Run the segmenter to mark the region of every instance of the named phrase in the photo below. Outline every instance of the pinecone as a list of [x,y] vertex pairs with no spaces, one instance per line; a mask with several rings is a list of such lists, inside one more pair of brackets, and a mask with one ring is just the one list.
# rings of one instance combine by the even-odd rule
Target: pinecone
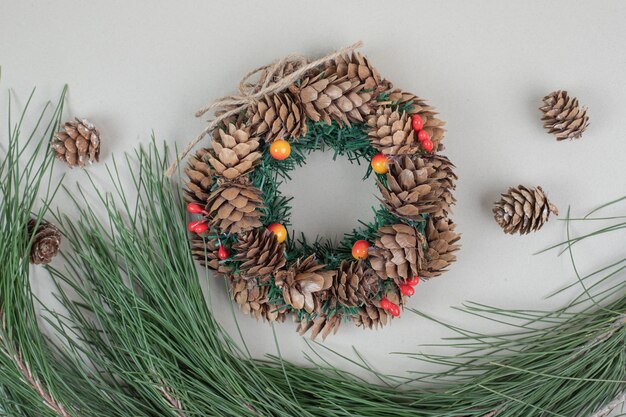
[[194,203],[206,205],[210,195],[211,188],[214,183],[214,177],[215,172],[209,164],[209,148],[204,148],[197,151],[195,155],[190,157],[185,172],[188,177],[185,192],[185,200],[189,203]]
[[311,329],[310,339],[313,340],[321,333],[322,339],[323,341],[331,333],[336,334],[342,322],[342,315],[338,314],[334,314],[330,316],[324,314],[320,314],[315,318],[311,320],[303,319],[299,324],[297,330],[301,336],[305,334]]
[[236,181],[218,182],[218,186],[210,195],[207,201],[206,210],[209,214],[207,216],[210,226],[216,227],[220,233],[241,233],[262,226],[261,219],[262,214],[260,210],[263,204],[262,193],[259,189],[251,185],[247,178],[243,177]]
[[353,307],[364,304],[376,294],[378,290],[378,278],[372,269],[366,268],[362,262],[350,262],[342,261],[329,290],[329,299],[333,301],[330,307],[333,308],[338,304],[344,306]]
[[283,311],[278,311],[275,305],[268,304],[268,300],[269,286],[260,284],[254,280],[247,280],[235,278],[230,280],[230,290],[232,299],[236,302],[242,312],[252,316],[257,320],[262,319],[269,322],[278,321],[276,322],[283,322],[287,314]]
[[92,163],[99,161],[100,147],[100,134],[93,124],[86,119],[76,119],[64,123],[51,141],[51,147],[55,152],[58,159],[64,161],[71,167],[79,166],[84,169],[86,162]]
[[314,260],[314,254],[303,260],[299,260],[295,263],[287,270],[280,270],[275,273],[275,284],[282,289],[284,302],[297,310],[303,309],[309,313],[311,313],[319,307],[315,301],[313,294],[323,291],[328,290],[332,284],[335,271],[322,270],[326,266],[318,263]]
[[390,82],[381,78],[381,76],[377,69],[371,65],[368,59],[358,52],[350,54],[341,56],[327,63],[324,72],[327,77],[335,74],[341,77],[347,76],[348,80],[358,80],[364,89],[372,91],[377,95],[379,92],[388,90],[392,87]]
[[242,125],[238,126],[232,123],[228,125],[228,131],[218,128],[213,131],[212,148],[209,152],[208,158],[209,162],[218,175],[230,180],[234,179],[246,173],[252,169],[255,162],[262,157],[262,153],[258,150],[260,145],[258,137],[250,135],[250,129]]
[[371,266],[382,280],[393,279],[396,284],[401,285],[407,280],[418,274],[423,265],[424,257],[424,247],[425,239],[415,228],[405,224],[400,223],[382,227],[378,229],[378,236],[373,247],[370,251],[369,257]]
[[32,244],[30,250],[29,258],[31,263],[36,265],[41,264],[47,264],[58,254],[61,238],[61,234],[57,227],[44,220],[41,220],[38,226],[36,219],[30,219],[27,225],[28,236],[32,238]]
[[410,154],[415,154],[420,149],[420,144],[412,127],[410,116],[406,113],[395,111],[388,107],[380,106],[374,115],[369,117],[367,122],[369,126],[368,136],[373,147],[387,155]]
[[206,267],[219,273],[226,274],[232,271],[232,266],[229,266],[220,261],[217,255],[219,246],[217,239],[210,237],[203,237],[194,233],[190,239],[191,252],[193,256],[201,265]]
[[296,96],[309,119],[317,122],[321,120],[328,124],[333,120],[349,126],[351,122],[362,122],[372,111],[370,105],[373,97],[372,93],[365,90],[358,80],[349,80],[347,76],[339,78],[335,74],[323,79],[324,73],[322,72],[315,77],[302,79],[301,83],[290,86],[290,92]]
[[278,93],[271,96],[266,96],[260,101],[248,109],[248,117],[252,132],[257,136],[261,136],[265,135],[264,139],[268,143],[278,138],[288,138],[295,139],[305,134],[307,129],[306,120],[303,109],[295,101],[292,95],[288,92]]
[[257,278],[262,282],[267,281],[272,274],[277,271],[285,265],[286,261],[284,254],[285,250],[285,245],[278,242],[276,235],[261,228],[252,231],[240,236],[239,240],[233,247],[235,261],[241,262],[239,269],[239,275],[246,280]]
[[454,171],[455,165],[446,157],[442,155],[433,155],[426,158],[432,165],[435,170],[433,177],[439,182],[444,190],[441,197],[441,210],[435,213],[435,217],[447,217],[448,213],[452,211],[451,206],[456,203],[456,199],[451,192],[456,189],[456,181],[458,178]]
[[[391,321],[392,316],[385,310],[380,307],[380,300],[371,300],[370,302],[359,309],[358,313],[352,316],[352,320],[357,327],[370,328],[368,329],[381,328]],[[399,306],[403,304],[403,299],[397,290],[392,290],[388,291],[383,295],[390,301]]]
[[386,187],[379,181],[378,186],[384,199],[383,203],[390,211],[399,216],[412,220],[421,220],[423,214],[436,214],[445,217],[450,210],[449,202],[454,200],[451,195],[450,184],[455,179],[443,175],[451,167],[440,160],[435,160],[428,158],[411,157],[406,154],[389,165],[389,171],[386,175],[387,181]]
[[579,106],[578,99],[569,97],[566,91],[559,90],[551,93],[543,98],[544,105],[540,109],[543,113],[542,121],[544,122],[544,127],[549,133],[554,135],[558,141],[568,139],[577,139],[581,138],[583,133],[589,125],[589,118],[587,114],[587,109]]
[[445,135],[444,122],[436,117],[437,113],[433,107],[426,104],[425,100],[420,98],[413,94],[399,90],[395,90],[389,94],[389,100],[393,106],[411,115],[416,114],[420,115],[423,121],[423,129],[429,133],[430,139],[433,143],[435,152],[445,149],[441,143]]
[[558,209],[548,200],[541,187],[532,188],[520,185],[516,188],[509,188],[508,192],[502,195],[501,200],[495,203],[493,211],[496,222],[502,227],[505,233],[512,234],[516,233],[523,234],[539,230],[548,219],[551,212],[558,216]]
[[456,226],[452,221],[446,218],[442,218],[435,220],[429,217],[425,231],[427,243],[426,258],[424,268],[420,270],[419,274],[420,278],[427,279],[441,275],[450,264],[456,260],[454,253],[461,247],[458,243],[461,236],[454,231]]

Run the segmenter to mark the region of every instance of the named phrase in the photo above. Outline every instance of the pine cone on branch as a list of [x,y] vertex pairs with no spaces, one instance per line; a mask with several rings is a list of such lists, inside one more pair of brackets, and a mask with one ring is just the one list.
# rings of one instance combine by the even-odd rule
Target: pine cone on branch
[[370,251],[370,263],[373,269],[382,280],[391,279],[398,285],[404,284],[406,280],[418,275],[424,261],[424,249],[425,239],[415,228],[405,224],[400,223],[382,227],[378,229],[378,236],[373,247]]
[[559,90],[551,93],[543,98],[544,105],[540,109],[543,113],[542,121],[544,122],[544,128],[559,141],[567,139],[577,139],[581,138],[583,133],[589,125],[589,118],[587,114],[587,109],[580,106],[577,98],[569,97],[566,91]]
[[288,92],[282,92],[270,96],[266,96],[248,109],[248,117],[252,132],[257,136],[263,136],[267,143],[279,138],[285,138],[296,139],[305,134],[307,130],[306,119],[302,107],[297,104],[295,98]]
[[57,159],[65,162],[72,168],[76,166],[85,167],[86,162],[92,163],[99,161],[100,147],[100,133],[93,124],[86,119],[76,119],[67,122],[62,125],[60,130],[55,134],[50,144],[51,147],[55,152]]
[[227,130],[220,128],[214,130],[211,144],[212,148],[208,152],[208,158],[209,162],[218,175],[220,175],[229,180],[232,180],[250,171],[253,167],[254,163],[262,157],[262,153],[258,150],[260,145],[259,138],[255,136],[251,136],[249,128],[242,125],[238,126],[232,123],[228,125]]
[[194,155],[189,158],[188,165],[185,171],[188,178],[185,190],[185,202],[206,205],[210,195],[211,189],[214,183],[214,178],[215,172],[209,164],[209,158],[210,156],[208,147],[197,151]]
[[337,75],[339,77],[347,77],[349,81],[357,80],[362,85],[363,89],[373,91],[376,95],[380,92],[391,89],[391,83],[383,79],[377,69],[371,65],[368,59],[358,52],[353,53],[341,56],[327,63],[324,72],[325,76]]
[[230,290],[232,299],[236,302],[242,312],[252,316],[257,320],[262,319],[269,322],[277,321],[278,322],[283,322],[287,314],[283,311],[278,311],[277,306],[268,304],[268,300],[269,286],[261,284],[255,280],[247,280],[238,278],[234,278],[230,280]]
[[261,210],[263,202],[261,191],[250,184],[250,182],[245,176],[235,181],[226,181],[221,183],[210,195],[207,201],[206,208],[209,225],[215,227],[220,233],[242,233],[253,229],[262,226],[261,219],[262,214]]
[[429,133],[430,139],[433,143],[435,151],[440,151],[444,149],[441,143],[445,135],[446,130],[443,127],[446,123],[435,116],[438,114],[435,110],[433,106],[427,105],[425,100],[420,98],[413,94],[399,90],[393,90],[389,96],[389,101],[395,106],[409,114],[409,119],[412,114],[418,114],[422,118],[423,124],[423,129]]
[[288,270],[280,270],[275,273],[275,284],[282,289],[285,303],[297,310],[304,309],[306,312],[311,313],[319,308],[313,295],[319,292],[328,290],[332,284],[335,271],[322,270],[326,265],[318,264],[314,259],[314,254],[305,259],[296,261]]
[[44,220],[41,220],[38,225],[36,219],[30,219],[27,225],[27,231],[29,236],[32,237],[32,244],[30,250],[29,258],[31,263],[36,265],[43,264],[47,264],[58,254],[61,238],[61,234],[57,227]]
[[336,334],[342,322],[342,315],[338,314],[333,314],[329,316],[321,314],[312,320],[304,319],[300,322],[297,329],[298,333],[302,336],[310,330],[311,332],[310,339],[314,340],[320,333],[323,341],[331,333]]
[[405,112],[395,111],[388,107],[381,106],[377,109],[376,113],[369,117],[367,123],[369,127],[368,135],[372,146],[384,154],[389,155],[416,154],[420,148],[420,144],[416,137],[415,132],[412,127],[410,116]]
[[551,212],[558,216],[558,209],[548,200],[541,187],[532,188],[520,185],[516,188],[511,187],[494,206],[493,211],[495,220],[503,229],[505,233],[512,234],[516,233],[525,234],[539,230],[549,218]]
[[419,272],[420,278],[426,279],[438,276],[442,274],[450,264],[456,260],[455,252],[460,249],[459,240],[461,236],[454,231],[456,226],[452,221],[446,218],[435,219],[429,218],[425,230],[427,245],[424,267]]
[[350,125],[350,122],[362,122],[371,112],[372,93],[365,90],[358,80],[349,80],[347,76],[339,78],[336,74],[325,78],[323,72],[316,76],[303,79],[299,84],[292,85],[289,91],[296,96],[303,108],[308,118],[316,122],[323,121],[329,125],[333,119],[340,124]]
[[272,274],[276,272],[285,265],[286,261],[284,254],[285,250],[285,245],[278,242],[275,234],[271,233],[264,229],[255,229],[241,236],[236,244],[232,248],[235,253],[234,260],[241,263],[238,270],[239,276],[247,280],[256,278],[263,283],[267,281]]
[[220,261],[218,257],[219,244],[217,239],[209,237],[203,237],[200,235],[194,233],[191,238],[190,243],[192,255],[201,265],[219,273],[226,274],[230,273],[232,271],[232,267]]
[[447,215],[450,209],[447,201],[453,201],[449,187],[450,178],[440,179],[442,168],[445,173],[446,166],[427,158],[412,157],[405,155],[397,159],[389,165],[389,170],[387,174],[387,187],[378,181],[378,186],[383,196],[383,204],[393,213],[401,217],[413,220],[421,220],[423,214],[436,214]]

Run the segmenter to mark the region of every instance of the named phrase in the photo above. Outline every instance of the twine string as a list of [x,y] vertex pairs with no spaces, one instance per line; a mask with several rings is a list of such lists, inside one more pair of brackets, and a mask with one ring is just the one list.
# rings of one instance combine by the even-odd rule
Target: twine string
[[[290,54],[268,65],[261,66],[247,73],[241,80],[238,89],[240,94],[225,96],[207,105],[196,112],[195,117],[201,117],[212,109],[221,108],[229,109],[215,117],[193,140],[188,143],[178,155],[176,159],[168,168],[165,173],[166,177],[171,177],[180,163],[195,146],[201,140],[222,121],[246,109],[267,95],[282,91],[286,89],[308,72],[320,66],[341,56],[347,55],[363,45],[360,41],[352,45],[340,49],[332,53],[311,62],[308,62],[304,56],[299,54]],[[256,82],[249,81],[255,77],[259,77]],[[289,69],[296,69],[288,73]]]

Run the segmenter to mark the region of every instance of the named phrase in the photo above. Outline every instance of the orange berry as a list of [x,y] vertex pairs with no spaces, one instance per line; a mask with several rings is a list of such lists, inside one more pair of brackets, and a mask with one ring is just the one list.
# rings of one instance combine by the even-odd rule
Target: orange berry
[[267,228],[268,231],[275,234],[278,242],[280,243],[284,242],[287,238],[287,230],[283,225],[278,223],[273,223],[275,224],[270,224]]
[[282,139],[278,139],[271,143],[270,148],[270,153],[273,158],[279,160],[283,160],[290,156],[291,151],[291,147],[288,141]]
[[368,250],[370,246],[370,245],[367,241],[363,240],[359,240],[354,243],[354,244],[352,248],[352,256],[356,259],[362,260],[368,257]]
[[388,158],[382,153],[378,153],[372,158],[371,163],[372,168],[376,173],[381,174],[386,174],[388,171],[388,165],[387,167]]

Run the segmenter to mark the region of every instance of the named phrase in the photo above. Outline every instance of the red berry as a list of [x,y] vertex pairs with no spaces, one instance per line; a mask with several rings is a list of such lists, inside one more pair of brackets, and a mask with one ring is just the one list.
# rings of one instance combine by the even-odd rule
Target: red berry
[[208,226],[206,223],[203,223],[201,222],[195,226],[193,230],[193,232],[198,233],[196,234],[201,234],[207,231],[209,227]]
[[204,212],[203,208],[198,204],[194,203],[189,203],[187,206],[187,211],[193,214],[200,214]]
[[430,152],[432,151],[434,146],[431,140],[426,140],[422,142],[422,146],[426,152]]
[[388,310],[387,310],[391,315],[395,317],[399,317],[400,315],[400,310],[398,306],[396,304],[392,303],[391,304]]
[[352,248],[352,256],[356,259],[360,259],[360,260],[364,259],[368,257],[368,252],[370,245],[367,241],[363,240],[359,240],[354,243],[354,244]]
[[421,117],[417,114],[414,114],[412,117],[412,128],[416,131],[418,131],[422,129],[423,125],[423,121]]
[[385,297],[383,297],[380,302],[380,307],[385,310],[388,310],[390,307],[392,303]]
[[418,285],[419,281],[419,277],[420,276],[416,275],[411,278],[412,279],[407,279],[406,282],[407,285],[414,286]]
[[405,284],[399,286],[400,290],[401,291],[403,295],[409,296],[409,297],[414,295],[415,293],[415,291],[413,287],[409,285]]
[[218,251],[218,255],[217,255],[220,260],[224,260],[228,258],[229,256],[229,254],[225,247],[223,245],[219,245]]
[[419,130],[417,135],[418,139],[418,141],[423,142],[430,139],[429,133],[427,131],[423,130]]
[[195,231],[195,228],[197,225],[202,223],[202,221],[192,221],[194,222],[190,222],[187,227],[188,231],[193,232]]

